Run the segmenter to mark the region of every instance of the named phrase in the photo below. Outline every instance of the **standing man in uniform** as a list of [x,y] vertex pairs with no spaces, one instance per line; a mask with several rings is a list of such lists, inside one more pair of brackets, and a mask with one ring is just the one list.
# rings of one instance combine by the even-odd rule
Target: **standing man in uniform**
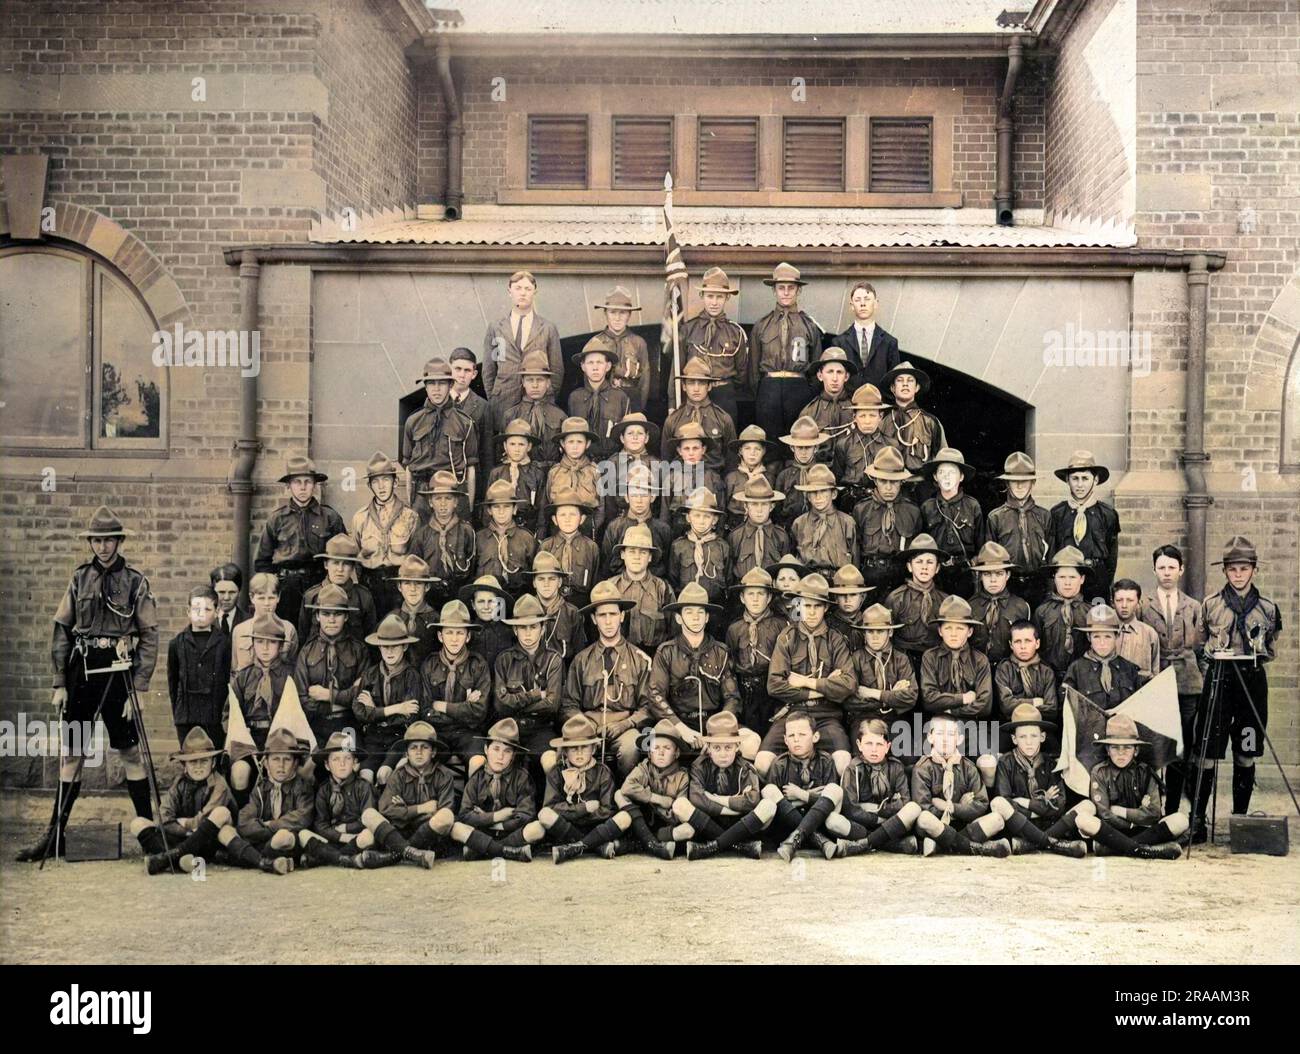
[[564,367],[558,330],[552,322],[538,315],[534,309],[537,281],[531,272],[521,269],[510,276],[508,286],[513,305],[509,314],[490,325],[485,336],[482,370],[484,390],[493,410],[493,423],[496,430],[502,429],[509,421],[502,416],[505,409],[519,402],[522,397],[520,370],[524,355],[537,350],[546,354],[551,374],[551,393],[555,395],[563,381]]
[[425,490],[436,471],[449,471],[462,492],[457,511],[459,517],[468,522],[470,518],[469,496],[474,493],[479,454],[478,433],[473,420],[451,401],[450,392],[453,381],[452,369],[445,359],[435,358],[427,362],[419,382],[424,385],[427,397],[425,404],[405,421],[399,460],[408,470],[411,502],[422,522],[429,518],[430,508]]
[[720,268],[714,267],[706,271],[699,290],[705,309],[683,324],[679,337],[684,371],[687,364],[698,358],[708,364],[710,377],[717,383],[709,393],[710,400],[729,415],[738,429],[738,398],[743,394],[747,395],[750,372],[748,343],[744,330],[726,316],[727,298],[739,294],[739,289],[731,286],[727,274]]
[[808,366],[820,353],[824,334],[816,321],[798,306],[799,290],[808,283],[801,279],[799,269],[783,261],[775,267],[771,278],[762,281],[774,291],[776,307],[753,325],[747,386],[756,392],[755,421],[762,422],[769,435],[784,434],[800,415],[800,410],[814,395],[807,378]]

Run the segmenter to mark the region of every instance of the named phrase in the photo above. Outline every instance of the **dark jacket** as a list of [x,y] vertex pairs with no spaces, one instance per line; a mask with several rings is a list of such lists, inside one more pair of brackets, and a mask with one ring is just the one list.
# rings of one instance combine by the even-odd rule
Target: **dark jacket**
[[[435,726],[441,735],[467,732],[480,733],[485,730],[491,690],[491,676],[486,659],[471,651],[463,651],[459,662],[454,667],[455,677],[452,681],[452,668],[443,660],[443,652],[439,650],[433,653],[420,668],[424,683],[424,710],[420,716]],[[446,714],[433,711],[433,704],[442,701],[449,703]],[[473,691],[478,691],[477,699],[469,700],[466,696]]]
[[1039,753],[1034,760],[1034,774],[1035,786],[1031,789],[1029,785],[1029,775],[1016,760],[1013,751],[1007,751],[999,757],[995,773],[994,795],[1012,801],[1017,798],[1029,799],[1029,813],[1036,819],[1055,822],[1067,809],[1067,790],[1062,773],[1054,772],[1058,760],[1055,756]]
[[564,676],[564,662],[557,653],[540,645],[533,656],[517,644],[497,655],[493,663],[494,713],[500,717],[513,717],[520,726],[521,734],[525,736],[539,728],[554,729],[559,708]]
[[1046,720],[1059,725],[1061,716],[1056,674],[1052,667],[1041,660],[1028,664],[1022,664],[1012,656],[999,663],[994,674],[994,679],[999,709],[1002,717],[1009,720],[1015,706],[1039,698],[1044,701],[1039,705],[1041,716]]
[[[972,645],[977,649],[985,652],[991,664],[995,666],[1010,655],[1011,624],[1018,620],[1030,620],[1031,611],[1027,601],[1005,591],[995,597],[991,596],[980,587],[970,599],[973,618],[979,621],[971,640]],[[991,632],[988,624],[988,615],[990,607],[996,607]]]
[[[353,715],[361,726],[363,735],[384,739],[397,739],[408,725],[419,718],[382,714],[381,710],[385,707],[412,700],[424,706],[422,676],[409,648],[401,666],[388,681],[388,690],[386,698],[382,662],[366,667],[359,677],[352,705]],[[369,705],[361,699],[362,691],[370,695]]]
[[[419,773],[409,763],[394,769],[381,795],[378,810],[392,825],[409,834],[433,815],[444,808],[453,809],[455,804],[454,777],[450,770],[438,762],[436,756],[433,764],[423,773]],[[416,813],[416,807],[430,801],[435,801],[438,807],[432,812],[422,816]]]
[[840,784],[844,791],[844,807],[871,804],[879,806],[877,814],[882,819],[895,815],[910,799],[910,790],[904,765],[896,757],[888,756],[878,765],[873,765],[860,757],[854,759],[841,775]]
[[1076,546],[1092,564],[1084,589],[1093,591],[1087,595],[1104,595],[1115,574],[1118,556],[1120,525],[1118,513],[1111,505],[1098,501],[1085,510],[1087,529],[1081,542],[1076,542],[1073,533],[1075,512],[1065,500],[1052,507],[1049,514],[1049,545],[1053,554],[1066,546]]
[[320,568],[315,556],[324,553],[328,539],[347,532],[341,517],[337,511],[313,497],[304,507],[291,501],[276,508],[265,525],[254,564],[255,572],[273,572],[281,568]]
[[[597,760],[587,772],[584,789],[579,792],[566,791],[563,774],[567,767],[562,759],[547,773],[545,785],[543,804],[569,822],[586,829],[611,818],[615,813],[614,797],[614,780],[608,768]],[[594,812],[589,812],[585,803],[593,800],[599,802],[599,808]]]
[[1135,664],[1116,654],[1109,661],[1111,672],[1111,687],[1109,691],[1103,688],[1101,681],[1102,661],[1086,653],[1070,664],[1062,683],[1072,687],[1086,696],[1093,702],[1107,711],[1113,710],[1138,689],[1141,681],[1141,671]]
[[[955,825],[963,826],[987,813],[989,809],[988,794],[977,766],[968,758],[960,757],[955,765],[953,788],[949,800],[954,807],[951,818]],[[928,755],[917,762],[913,769],[911,799],[941,819],[944,811],[932,804],[934,799],[944,797],[943,786],[944,766]],[[971,801],[964,803],[960,800],[967,794],[973,795]]]
[[158,655],[158,638],[156,608],[147,578],[118,554],[106,568],[94,559],[77,567],[55,614],[52,642],[53,688],[64,687],[76,637],[133,637],[132,678],[135,689],[141,693],[147,692]]
[[848,328],[831,339],[830,345],[844,349],[851,361],[850,387],[854,390],[864,384],[871,383],[880,388],[885,399],[889,402],[889,391],[882,386],[883,377],[893,368],[901,363],[897,339],[877,323],[872,334],[870,350],[864,351],[859,345],[858,333],[855,320]]
[[267,707],[256,697],[263,670],[256,662],[232,674],[231,687],[236,701],[249,728],[266,730],[273,719],[280,703],[285,683],[294,675],[293,668],[278,657],[269,668],[271,678],[272,696]]
[[265,773],[257,780],[244,807],[240,810],[238,818],[238,833],[255,846],[265,845],[277,831],[286,830],[295,833],[312,826],[314,816],[314,791],[309,781],[298,771],[281,786],[281,803],[278,812],[274,806],[272,780]]
[[[330,642],[318,635],[302,647],[298,654],[294,676],[302,707],[310,720],[322,720],[350,712],[357,693],[357,682],[371,661],[367,647],[353,638],[343,635]],[[312,686],[323,686],[330,690],[330,701],[317,701],[310,698],[308,689]],[[334,663],[330,665],[329,652],[331,642],[334,650]]]
[[741,701],[729,654],[725,646],[706,634],[698,649],[692,649],[679,632],[655,651],[650,673],[648,699],[652,718],[678,721],[702,735],[709,716],[722,710],[739,714]]
[[[1155,771],[1146,762],[1135,759],[1123,769],[1117,767],[1108,758],[1090,769],[1090,798],[1096,808],[1098,817],[1123,831],[1154,826],[1163,817],[1164,788]],[[1117,817],[1112,810],[1117,805],[1129,810],[1126,818]]]
[[794,784],[804,790],[816,790],[820,793],[825,787],[839,783],[839,775],[831,755],[821,750],[814,750],[812,757],[801,760],[784,751],[774,759],[764,778],[764,782],[780,789],[789,784]]
[[[354,772],[340,784],[328,772],[324,772],[316,790],[312,831],[331,842],[339,842],[343,833],[355,835],[365,829],[361,820],[362,813],[375,806],[374,790],[370,783]],[[342,833],[336,828],[341,825],[346,828]]]
[[182,839],[192,832],[194,828],[184,829],[176,822],[182,819],[205,818],[218,807],[225,807],[234,815],[238,812],[231,790],[224,777],[214,769],[204,781],[198,782],[192,780],[182,771],[168,790],[161,802],[159,822],[169,839]]
[[[507,770],[494,778],[485,764],[467,778],[457,819],[475,828],[505,835],[514,831],[535,819],[537,810],[531,777],[521,754]],[[492,815],[503,808],[514,808],[514,814],[498,824],[493,822]]]
[[[985,718],[992,712],[992,672],[987,657],[968,643],[956,652],[943,644],[927,650],[922,657],[921,670],[921,692],[922,710],[928,714],[942,714],[962,718]],[[961,696],[968,691],[975,693],[975,700],[971,703],[963,703]]]
[[229,685],[231,660],[231,641],[226,634],[215,628],[201,634],[195,634],[189,626],[173,638],[169,646],[167,663],[168,687],[174,723],[212,725],[220,723]]
[[751,812],[757,805],[761,795],[760,777],[749,762],[738,756],[730,766],[721,770],[706,751],[697,757],[690,768],[689,800],[695,807],[714,819],[722,817],[723,806],[705,796],[705,794],[717,794],[727,797],[726,806],[741,815]]

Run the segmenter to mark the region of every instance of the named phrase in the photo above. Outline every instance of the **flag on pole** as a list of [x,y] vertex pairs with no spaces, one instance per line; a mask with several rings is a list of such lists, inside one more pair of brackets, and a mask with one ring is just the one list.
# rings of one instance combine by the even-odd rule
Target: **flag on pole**
[[1090,789],[1090,770],[1105,757],[1104,749],[1095,742],[1105,735],[1106,711],[1070,686],[1062,684],[1061,688],[1063,693],[1061,749],[1055,771],[1063,773],[1063,781],[1075,793],[1087,797]]
[[675,398],[673,402],[674,409],[682,404],[680,380],[675,380],[681,369],[679,330],[685,307],[688,276],[676,235],[672,215],[672,173],[667,173],[664,180],[665,200],[663,213],[666,232],[666,251],[665,274],[666,283],[664,317],[661,333],[661,349],[672,348]]
[[317,741],[302,706],[294,679],[291,677],[286,680],[279,704],[274,714],[269,732],[283,728],[293,733],[300,743],[305,743],[310,751],[317,748]]
[[225,743],[225,749],[232,764],[244,758],[252,756],[256,751],[256,746],[250,731],[246,723],[232,687],[228,692],[228,704],[227,733]]

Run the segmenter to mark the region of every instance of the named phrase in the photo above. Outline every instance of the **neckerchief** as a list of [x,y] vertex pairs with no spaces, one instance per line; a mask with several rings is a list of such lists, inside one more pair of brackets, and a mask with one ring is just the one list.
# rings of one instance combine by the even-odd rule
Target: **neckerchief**
[[895,528],[895,501],[886,501],[874,492],[870,500],[882,509],[881,518],[881,534],[887,536],[893,533]]
[[756,665],[759,657],[770,662],[770,655],[762,652],[758,646],[758,631],[760,623],[767,617],[768,612],[766,611],[756,617],[745,610],[742,617],[746,628],[747,642],[751,657],[751,665]]
[[380,663],[382,706],[391,705],[393,701],[391,697],[392,687],[392,682],[407,669],[407,665],[405,653],[395,666],[390,668],[384,663]]
[[1086,509],[1098,503],[1095,487],[1081,503],[1075,499],[1071,493],[1066,499],[1067,505],[1075,511],[1072,534],[1075,544],[1081,544],[1087,533],[1087,526]]
[[953,800],[955,789],[955,771],[961,760],[961,755],[954,755],[950,757],[942,757],[933,752],[930,756],[932,761],[942,767],[942,776],[941,793],[944,800],[949,803],[949,808],[945,809],[942,819],[946,823],[951,815],[951,807],[956,804]]
[[1037,770],[1042,766],[1043,760],[1041,753],[1035,755],[1033,759],[1028,758],[1016,747],[1012,752],[1012,756],[1015,762],[1025,774],[1027,782],[1028,796],[1031,801],[1038,796],[1040,792],[1037,777]]
[[1088,606],[1081,596],[1074,597],[1067,599],[1060,596],[1057,592],[1053,591],[1048,599],[1061,605],[1061,621],[1065,630],[1065,648],[1067,655],[1073,655],[1075,646],[1074,637],[1074,631],[1075,621],[1074,610],[1076,606],[1082,609],[1080,616],[1082,620],[1086,621]]
[[551,487],[552,494],[567,489],[581,494],[592,489],[584,485],[583,470],[590,466],[591,462],[584,455],[581,459],[575,460],[565,453],[552,469],[552,473],[557,473]]
[[344,804],[343,787],[346,785],[331,774],[330,779],[329,806],[330,810],[330,818],[337,820],[343,812]]
[[807,649],[807,675],[820,679],[823,675],[822,664],[820,660],[817,642],[818,631],[808,631],[803,622],[799,622],[796,627],[805,640]]
[[947,687],[956,692],[966,691],[965,684],[967,679],[965,675],[966,665],[964,661],[969,651],[969,643],[956,650],[945,647],[947,651]]
[[571,803],[581,800],[588,788],[588,774],[594,771],[596,764],[596,759],[594,753],[583,768],[578,768],[566,762],[561,771],[563,789],[567,800]]
[[1036,558],[1033,554],[1046,557],[1047,545],[1040,522],[1029,514],[1035,505],[1032,495],[1028,495],[1022,501],[1007,493],[1005,505],[1015,511],[1017,519],[1017,531],[1020,543],[1020,557],[1023,566],[1032,566]]
[[810,502],[808,514],[812,519],[813,531],[809,544],[810,556],[824,553],[824,546],[831,524],[830,507],[826,510],[819,512],[813,509]]
[[866,653],[872,660],[876,681],[876,687],[882,692],[888,689],[887,667],[886,660],[891,655],[891,649],[887,649],[884,653],[878,653],[866,647]]
[[253,716],[264,710],[268,717],[271,715],[274,701],[274,693],[273,682],[270,667],[264,665],[254,657],[254,664],[260,672],[259,680],[254,693],[254,700],[249,717]]
[[765,566],[765,528],[769,525],[766,523],[756,523],[754,526],[754,560],[756,568]]
[[963,515],[962,508],[963,492],[960,488],[951,499],[943,497],[941,493],[935,494],[936,510],[951,536],[960,546],[963,560],[970,558],[961,532],[972,525],[971,521]]
[[577,532],[570,534],[560,532],[555,536],[561,540],[561,551],[559,555],[561,569],[571,575],[573,571],[573,544],[578,536]]
[[451,531],[458,523],[458,517],[454,514],[445,524],[440,524],[436,517],[431,516],[428,525],[437,537],[440,560],[443,568],[448,571],[454,571],[457,565],[452,556],[449,546],[448,537]]
[[985,612],[984,619],[985,625],[991,637],[995,631],[1001,616],[1001,602],[1007,598],[1008,594],[1004,592],[995,596],[991,594],[986,593],[981,589],[978,595],[987,598],[988,602]]
[[929,458],[930,444],[933,437],[929,416],[920,408],[913,404],[910,408],[896,407],[891,412],[897,439],[909,455],[923,462]]
[[417,617],[419,612],[423,607],[422,603],[420,607],[414,608],[410,607],[404,600],[399,610],[399,612],[405,623],[408,634],[417,635],[418,624]]
[[870,800],[882,804],[890,797],[890,787],[888,773],[888,759],[878,764],[865,763],[869,778],[870,786]]
[[1102,689],[1108,693],[1113,689],[1113,679],[1111,665],[1118,653],[1107,658],[1102,658],[1090,649],[1086,652],[1085,657],[1101,664],[1101,669],[1099,677]]
[[468,647],[465,647],[454,660],[448,655],[445,649],[439,649],[439,660],[446,668],[448,672],[446,683],[446,701],[449,703],[453,701],[457,682],[457,673],[458,667],[467,661],[470,653]]
[[498,527],[494,524],[491,529],[496,541],[497,558],[504,574],[508,576],[518,573],[521,568],[517,566],[511,566],[509,558],[509,545],[513,528],[510,524],[503,529]]
[[269,819],[278,819],[281,815],[283,811],[283,793],[284,784],[268,777],[270,788],[270,799],[271,815]]
[[1106,763],[1110,771],[1111,806],[1121,805],[1127,808],[1140,807],[1145,791],[1141,768],[1135,759],[1129,765],[1121,769],[1108,759]]
[[710,569],[706,555],[705,546],[717,538],[716,532],[712,530],[703,535],[697,535],[693,528],[687,531],[686,537],[693,545],[693,556],[695,571],[694,580],[698,582],[701,577],[711,579],[717,577],[717,568]]
[[920,608],[921,621],[923,625],[928,625],[933,606],[934,580],[924,587],[920,586],[914,580],[910,579],[905,584],[911,590],[921,595]]
[[537,442],[543,441],[546,431],[545,427],[544,400],[533,400],[525,398],[519,405],[519,409],[526,417],[533,435],[537,437]]
[[507,469],[507,474],[513,490],[517,493],[518,489],[520,468],[531,463],[530,458],[526,456],[517,461],[506,458],[503,463]]
[[1014,663],[1025,695],[1033,697],[1033,690],[1030,684],[1029,671],[1034,667],[1038,666],[1040,661],[1036,654],[1030,661],[1022,662],[1013,655],[1011,658]]
[[325,648],[325,659],[328,687],[334,687],[337,679],[337,668],[338,664],[337,647],[340,637],[328,638],[322,632],[318,637]]
[[1244,595],[1238,593],[1229,583],[1219,592],[1222,600],[1234,616],[1233,627],[1229,635],[1229,646],[1233,632],[1240,636],[1243,648],[1247,653],[1252,649],[1247,624],[1247,618],[1251,611],[1259,604],[1261,597],[1256,587],[1252,584]]

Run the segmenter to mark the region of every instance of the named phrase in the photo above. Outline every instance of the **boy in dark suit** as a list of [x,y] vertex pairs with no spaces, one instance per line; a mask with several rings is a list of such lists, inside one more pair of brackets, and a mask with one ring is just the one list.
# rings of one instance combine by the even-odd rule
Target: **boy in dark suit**
[[864,384],[873,384],[883,390],[883,380],[887,373],[900,363],[900,357],[897,339],[876,322],[878,296],[873,284],[863,281],[855,284],[850,291],[850,302],[854,318],[849,328],[834,337],[831,343],[846,350],[853,363],[854,373],[850,383],[853,390]]

